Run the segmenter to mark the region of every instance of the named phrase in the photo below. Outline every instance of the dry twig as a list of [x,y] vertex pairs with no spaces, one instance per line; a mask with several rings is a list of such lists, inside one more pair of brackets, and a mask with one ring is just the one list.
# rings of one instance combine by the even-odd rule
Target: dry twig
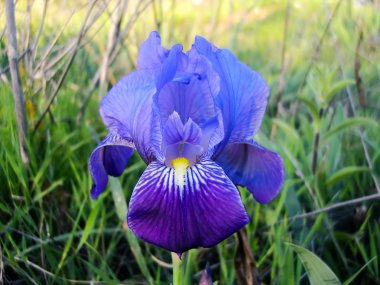
[[15,23],[14,6],[13,0],[5,0],[6,13],[7,39],[7,45],[9,64],[11,75],[13,97],[15,104],[15,109],[18,128],[18,135],[20,152],[22,161],[27,168],[29,164],[29,155],[27,149],[26,143],[27,137],[27,127],[25,111],[24,98],[18,63],[18,54],[16,32],[17,32]]
[[73,48],[73,52],[72,52],[70,57],[52,93],[44,110],[41,115],[34,127],[34,132],[38,128],[42,121],[45,116],[48,112],[61,87],[64,80],[65,79],[69,69],[70,68],[79,49],[81,41],[84,35],[95,20],[93,20],[100,16],[98,15],[94,17],[94,18],[88,26],[87,23],[89,19],[93,9],[94,8],[97,1],[98,0],[94,0],[91,4],[91,5],[83,22],[80,32],[77,37]]

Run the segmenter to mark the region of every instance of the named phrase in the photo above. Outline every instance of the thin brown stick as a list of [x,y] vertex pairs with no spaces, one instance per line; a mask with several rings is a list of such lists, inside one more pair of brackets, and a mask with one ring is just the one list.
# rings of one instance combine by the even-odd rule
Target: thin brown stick
[[260,277],[256,266],[256,262],[251,248],[249,244],[247,236],[246,229],[242,228],[237,232],[238,242],[237,250],[234,263],[235,267],[236,275],[239,284],[244,285],[258,285],[262,284],[260,280]]
[[359,99],[359,103],[361,107],[365,107],[366,103],[365,97],[365,93],[363,89],[362,83],[362,79],[360,75],[360,71],[361,65],[360,58],[359,54],[360,46],[363,40],[363,33],[362,28],[359,33],[359,37],[356,46],[355,54],[354,67],[354,71],[356,87],[358,94]]
[[[35,1],[27,0],[26,14],[25,16],[27,28],[24,30],[26,30],[25,34],[24,39],[20,39],[20,46],[21,46],[23,50],[27,50],[28,51],[25,56],[24,59],[24,64],[25,70],[28,76],[26,77],[29,77],[32,71],[32,63],[30,47],[31,37],[32,31],[31,12],[34,2]],[[28,88],[30,83],[30,82],[29,79],[26,83]]]
[[[320,130],[316,128],[314,138],[313,150],[312,169],[312,173],[315,174],[316,172],[317,167],[318,163],[318,154],[319,148],[320,134]],[[322,107],[319,112],[319,118],[321,119],[324,113],[324,109]]]
[[33,59],[33,61],[35,61],[37,52],[36,51],[40,37],[42,33],[43,28],[45,21],[47,9],[48,4],[48,0],[45,0],[43,10],[42,15],[36,36],[35,36],[31,47],[31,51]]
[[107,45],[106,49],[100,69],[99,88],[99,93],[102,97],[105,92],[106,92],[107,86],[106,87],[107,79],[107,71],[111,55],[117,43],[118,35],[120,33],[120,29],[121,23],[125,14],[128,2],[127,0],[122,0],[121,3],[118,3],[116,8],[113,13],[111,17],[112,24],[109,30],[108,37]]
[[319,131],[317,131],[314,136],[313,151],[312,168],[312,173],[315,174],[317,166],[318,160],[318,153],[319,143],[320,135]]
[[341,202],[328,206],[312,211],[309,212],[288,217],[275,222],[273,224],[266,226],[260,228],[260,230],[272,227],[281,224],[285,222],[293,221],[301,219],[311,219],[316,217],[317,215],[330,212],[337,209],[346,207],[350,207],[357,204],[371,201],[376,200],[380,200],[380,193],[375,193],[377,194],[370,195]]
[[[102,281],[86,280],[81,280],[69,279],[58,276],[57,276],[53,273],[30,261],[29,260],[25,260],[18,257],[15,257],[15,261],[16,260],[20,262],[23,262],[32,267],[40,272],[49,276],[58,278],[59,279],[68,283],[75,284],[107,284],[107,283]],[[145,284],[141,282],[142,283],[120,283],[123,284]]]
[[[4,68],[2,69],[0,66],[0,75],[2,75],[6,73],[10,70],[10,66],[9,65]],[[30,51],[28,50],[24,50],[23,53],[22,51],[18,57],[17,61],[19,61],[23,59],[25,55]]]
[[73,11],[68,17],[66,21],[61,28],[54,38],[50,44],[46,49],[40,60],[36,65],[34,69],[34,73],[37,73],[39,68],[45,64],[47,58],[55,46],[59,39],[62,35],[65,29],[68,25],[71,20],[71,19],[75,13]]
[[86,25],[89,18],[97,0],[94,0],[91,5],[86,16],[79,34],[76,41],[76,44],[70,58],[69,59],[60,78],[59,78],[58,82],[55,87],[44,110],[41,115],[34,127],[33,132],[37,131],[36,130],[40,125],[43,119],[48,112],[61,87],[64,80],[72,63],[73,62],[79,48],[81,40],[85,33],[86,29]]
[[376,193],[376,194],[366,196],[349,200],[331,205],[332,206],[327,206],[317,210],[302,214],[289,217],[287,220],[289,221],[306,218],[310,218],[314,217],[319,214],[326,213],[339,208],[346,207],[365,202],[373,200],[377,200],[380,199],[380,193]]
[[10,68],[12,85],[13,97],[15,104],[15,110],[18,129],[19,149],[20,147],[21,160],[27,168],[29,164],[29,154],[28,154],[26,141],[27,139],[27,127],[25,109],[23,92],[19,69],[18,62],[18,54],[16,32],[17,32],[15,23],[14,6],[13,0],[5,0],[6,15],[7,35],[7,45],[9,64]]
[[[108,66],[110,66],[116,59],[120,52],[122,48],[128,55],[129,51],[128,46],[124,45],[124,41],[128,38],[130,29],[137,20],[142,13],[152,3],[149,1],[140,1],[137,6],[132,16],[121,30],[118,35],[117,39],[117,43],[115,44],[115,48],[113,49],[109,59]],[[99,81],[100,75],[100,67],[92,79],[92,82],[86,93],[87,94],[78,114],[77,120],[80,121],[83,116],[84,116],[87,106],[91,99],[94,92],[93,91],[96,87]],[[134,66],[131,67],[134,68]]]

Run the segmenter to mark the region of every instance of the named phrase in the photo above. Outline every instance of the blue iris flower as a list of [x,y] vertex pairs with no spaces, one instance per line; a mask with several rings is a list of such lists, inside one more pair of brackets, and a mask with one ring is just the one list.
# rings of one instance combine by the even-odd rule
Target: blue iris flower
[[135,149],[148,166],[140,178],[131,197],[127,219],[130,229],[141,239],[171,251],[181,253],[193,248],[214,246],[247,224],[250,220],[235,185],[245,186],[259,203],[269,203],[280,192],[284,178],[283,162],[279,155],[259,145],[253,138],[261,124],[270,91],[264,79],[256,72],[241,62],[227,49],[219,49],[202,37],[197,36],[191,50],[184,54],[181,45],[175,45],[169,50],[161,46],[161,40],[158,32],[152,32],[141,47],[137,62],[138,69],[122,78],[101,101],[100,114],[110,133],[92,152],[89,163],[91,174],[95,183],[91,190],[91,197],[96,199],[104,190],[108,181],[108,175],[120,177]]

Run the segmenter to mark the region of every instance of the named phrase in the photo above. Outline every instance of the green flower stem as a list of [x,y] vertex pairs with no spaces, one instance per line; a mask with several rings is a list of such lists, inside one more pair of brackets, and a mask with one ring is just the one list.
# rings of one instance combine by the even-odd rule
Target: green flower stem
[[[125,196],[120,182],[117,178],[109,177],[109,182],[112,194],[113,199],[115,204],[116,212],[121,222],[126,223],[126,214],[128,209]],[[126,237],[128,241],[133,253],[137,263],[142,273],[147,280],[149,284],[154,284],[153,278],[150,273],[149,269],[136,236],[128,229],[126,232]]]
[[182,265],[182,261],[179,257],[177,253],[172,252],[171,254],[172,256],[173,276],[173,280],[172,285],[182,285],[182,276],[181,271]]

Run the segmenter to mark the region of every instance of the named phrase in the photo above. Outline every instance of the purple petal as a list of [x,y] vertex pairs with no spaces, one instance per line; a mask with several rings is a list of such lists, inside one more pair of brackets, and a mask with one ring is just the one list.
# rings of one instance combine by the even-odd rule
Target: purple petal
[[206,122],[211,118],[215,116],[215,111],[213,94],[210,91],[207,80],[200,80],[193,76],[188,84],[185,84],[177,82],[171,82],[165,85],[157,96],[157,105],[163,122],[164,124],[171,114],[175,111],[179,114],[182,122],[186,122],[190,118],[200,126]]
[[224,137],[224,133],[223,118],[221,113],[219,109],[216,116],[208,121],[207,123],[203,125],[202,129],[202,137],[201,144],[206,151],[207,149],[207,151],[203,156],[203,158],[209,158],[214,154],[214,150],[217,145],[222,141]]
[[165,164],[170,167],[173,159],[180,157],[185,157],[189,160],[191,165],[195,164],[195,163],[203,150],[202,146],[200,144],[202,136],[202,132],[198,125],[194,123],[190,118],[184,126],[177,112],[173,112],[173,114],[169,116],[169,118],[164,128],[164,142]]
[[220,92],[217,99],[217,106],[221,109],[223,116],[223,121],[226,134],[224,144],[233,141],[241,141],[253,136],[259,128],[264,114],[269,94],[269,89],[264,79],[256,72],[241,62],[229,51],[224,49],[220,50],[214,46],[204,38],[197,36],[194,45],[198,52],[203,55],[211,62],[214,69],[218,74],[220,78]]
[[245,186],[250,190],[257,201],[261,203],[267,203],[273,200],[280,192],[284,179],[284,168],[282,158],[276,153],[268,150],[253,141],[249,143],[236,143],[227,145],[216,159],[216,162],[220,165],[231,180],[236,184]]
[[156,93],[155,78],[154,72],[148,71],[135,71],[122,78],[108,93],[102,100],[100,106],[100,113],[104,123],[110,131],[117,133],[124,137],[128,137],[132,138],[139,153],[146,162],[151,161],[151,156],[149,143],[150,135],[150,126],[152,103],[152,96]]
[[175,82],[171,82],[165,85],[157,95],[155,96],[153,108],[153,115],[151,144],[154,150],[156,158],[163,163],[164,157],[159,155],[165,148],[165,143],[163,140],[162,133],[164,132],[164,128],[173,112],[177,112],[179,114],[181,122],[186,123],[191,118],[200,128],[211,119],[216,116],[213,95],[209,92],[205,82],[200,82],[197,78],[193,76],[190,83],[186,84]]
[[134,150],[134,146],[131,140],[126,140],[115,134],[110,133],[103,141],[99,143],[90,156],[89,165],[91,175],[94,181],[91,191],[91,198],[96,198],[103,192],[108,182],[108,175],[115,176],[120,176],[124,170]]
[[170,51],[168,56],[165,60],[161,67],[155,70],[138,70],[127,75],[118,82],[108,93],[102,100],[100,106],[100,113],[105,124],[110,130],[119,134],[124,137],[128,137],[132,138],[141,157],[148,163],[155,159],[155,155],[152,149],[152,145],[151,140],[152,136],[151,132],[153,108],[153,96],[162,85],[173,79],[177,68],[178,60],[182,53],[182,46],[176,45]]
[[192,47],[186,54],[188,59],[185,66],[182,68],[188,73],[196,75],[200,80],[207,80],[209,85],[210,93],[215,97],[217,96],[220,90],[220,79],[218,73],[214,70],[210,61],[204,56],[198,53],[195,47]]
[[153,161],[142,175],[133,192],[130,203],[127,219],[129,227],[141,239],[164,248],[173,252],[181,253],[195,247],[211,247],[220,242],[248,223],[249,219],[240,198],[238,190],[215,162],[205,160],[187,169],[186,184],[182,187],[175,185],[174,170],[159,163]]
[[137,64],[140,69],[153,69],[159,67],[164,61],[168,55],[169,51],[161,46],[161,39],[159,34],[155,31],[150,33],[150,34],[147,40],[141,45],[137,61]]
[[183,141],[188,143],[195,144],[199,144],[201,139],[202,133],[202,132],[199,126],[190,118],[189,118],[183,128]]
[[169,117],[167,122],[164,128],[164,136],[166,144],[169,145],[181,142],[184,142],[194,144],[199,144],[201,136],[201,130],[198,125],[194,123],[190,118],[184,126],[177,112],[173,112]]
[[178,67],[182,60],[185,56],[182,52],[182,45],[178,44],[176,44],[171,49],[167,58],[162,64],[157,71],[157,75],[156,84],[158,90],[159,90],[168,82],[174,80]]
[[[219,76],[212,68],[211,64],[206,58],[202,56],[193,48],[185,55],[180,51],[175,59],[177,63],[175,75],[170,82],[165,79],[160,81],[170,83],[164,84],[156,84],[163,87],[154,97],[151,134],[151,143],[156,159],[161,162],[166,161],[162,153],[165,149],[165,144],[162,135],[166,123],[173,112],[177,112],[181,120],[184,124],[191,118],[203,131],[204,126],[210,127],[210,121],[214,120],[217,115],[214,99],[217,95],[219,91]],[[208,128],[206,133],[208,135],[202,139],[202,147],[206,146],[213,132]],[[174,69],[171,63],[167,69],[171,72],[162,72],[162,74],[173,73]],[[170,62],[170,54],[166,62]],[[178,50],[183,47],[177,47]],[[215,125],[212,131],[216,129]]]

